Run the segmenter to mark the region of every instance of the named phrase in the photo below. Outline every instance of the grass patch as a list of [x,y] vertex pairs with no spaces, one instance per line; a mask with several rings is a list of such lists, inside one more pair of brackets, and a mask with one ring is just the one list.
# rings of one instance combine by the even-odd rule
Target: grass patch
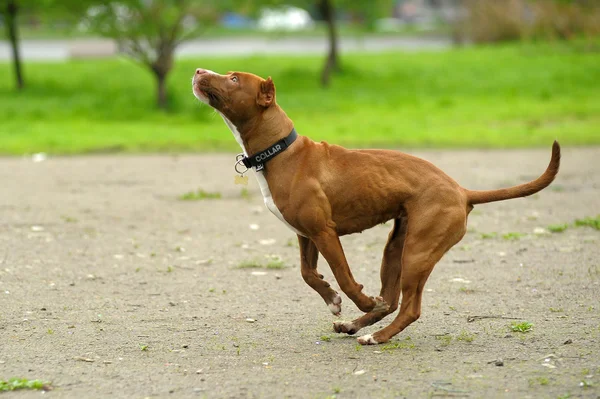
[[600,215],[598,215],[594,218],[590,217],[588,217],[581,219],[576,219],[574,223],[575,226],[580,227],[584,226],[593,228],[597,230],[600,230]]
[[445,346],[449,346],[451,342],[453,337],[449,334],[445,334],[447,335],[443,335],[435,336],[435,338],[436,340],[441,341],[441,345],[445,347]]
[[196,201],[210,199],[220,199],[222,195],[218,192],[207,192],[201,189],[196,190],[198,191],[192,191],[185,193],[178,197],[179,200],[186,201]]
[[255,268],[270,269],[283,269],[286,267],[283,261],[280,257],[273,255],[267,255],[263,261],[256,259],[245,260],[239,263],[237,266],[238,269],[251,269]]
[[529,386],[532,387],[539,384],[539,385],[544,386],[549,385],[550,382],[548,378],[546,377],[537,377],[537,378],[529,380]]
[[519,332],[524,333],[529,332],[533,329],[533,324],[525,321],[526,322],[516,323],[518,322],[513,322],[510,327],[513,332]]
[[563,232],[568,228],[568,224],[556,224],[554,225],[549,225],[547,228],[550,232],[555,233],[559,233]]
[[52,389],[50,383],[39,380],[30,380],[23,378],[11,378],[8,380],[0,380],[0,392],[12,391],[21,390],[38,390],[47,391]]
[[464,330],[456,337],[456,338],[457,341],[461,341],[470,343],[474,341],[476,336],[475,335]]
[[498,236],[496,232],[492,232],[490,233],[481,233],[480,235],[481,239],[492,239]]
[[251,195],[248,189],[246,188],[242,188],[240,192],[240,196],[242,199],[249,200],[251,199]]
[[590,388],[594,386],[591,381],[586,380],[582,380],[579,385],[580,387],[585,388]]
[[390,352],[399,349],[414,349],[415,347],[414,343],[412,342],[410,337],[408,337],[402,341],[391,342],[381,346],[380,348],[382,352]]
[[518,240],[522,237],[526,236],[526,234],[515,232],[508,232],[510,233],[503,234],[502,237],[505,240]]
[[263,56],[208,58],[199,65],[197,60],[178,60],[168,82],[170,104],[167,113],[155,109],[155,83],[150,72],[123,58],[58,62],[25,62],[24,69],[27,86],[22,92],[15,92],[11,64],[0,62],[0,154],[18,154],[41,152],[65,154],[117,151],[131,152],[240,150],[221,119],[209,107],[201,105],[191,94],[190,79],[198,65],[220,72],[242,70],[273,78],[277,87],[277,101],[294,121],[298,132],[318,141],[324,140],[351,147],[467,147],[476,148],[549,146],[555,138],[565,145],[600,144],[600,95],[600,53],[585,50],[581,42],[532,43],[454,49],[430,52],[368,54],[356,53],[342,55],[343,72],[334,78],[329,89],[322,89],[318,83],[324,56]]
[[475,290],[463,286],[459,288],[459,291],[466,294],[471,294],[475,292]]

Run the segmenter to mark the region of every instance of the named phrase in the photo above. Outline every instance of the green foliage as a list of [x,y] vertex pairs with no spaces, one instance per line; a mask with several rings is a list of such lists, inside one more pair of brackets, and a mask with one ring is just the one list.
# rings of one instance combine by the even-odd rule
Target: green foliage
[[295,123],[298,132],[318,141],[323,140],[353,147],[497,147],[548,146],[556,138],[564,145],[600,144],[600,97],[596,94],[600,89],[600,53],[584,51],[582,46],[574,43],[568,45],[552,44],[506,46],[420,53],[350,54],[343,56],[345,72],[333,81],[329,90],[320,89],[318,80],[322,63],[321,57],[261,57],[211,58],[200,63],[190,60],[179,60],[169,78],[170,100],[168,113],[155,111],[154,84],[151,76],[126,60],[84,60],[61,63],[28,63],[25,72],[43,70],[43,73],[28,73],[29,87],[17,96],[12,89],[10,65],[0,63],[0,154],[43,152],[67,154],[104,151],[165,151],[234,150],[240,149],[220,118],[192,96],[190,79],[196,67],[202,67],[224,73],[229,70],[244,70],[274,78],[278,101]]
[[[161,45],[169,45],[183,41],[197,35],[208,25],[218,19],[217,2],[202,0],[160,0],[146,1],[142,0],[96,1],[86,0],[93,6],[85,13],[83,21],[85,27],[104,36],[111,37],[130,45],[143,39],[152,44],[156,43],[153,39],[161,38],[165,40]],[[191,27],[186,27],[182,21],[186,18],[191,18]],[[140,49],[131,48],[136,54]]]

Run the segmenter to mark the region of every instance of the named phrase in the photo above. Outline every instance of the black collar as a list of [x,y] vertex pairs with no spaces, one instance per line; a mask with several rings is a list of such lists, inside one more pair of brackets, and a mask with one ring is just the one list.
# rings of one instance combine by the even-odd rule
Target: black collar
[[280,140],[268,148],[264,150],[247,157],[242,158],[242,163],[248,168],[255,167],[257,171],[263,170],[265,166],[266,162],[273,158],[285,150],[296,140],[298,135],[293,127],[292,130],[288,136],[281,140]]

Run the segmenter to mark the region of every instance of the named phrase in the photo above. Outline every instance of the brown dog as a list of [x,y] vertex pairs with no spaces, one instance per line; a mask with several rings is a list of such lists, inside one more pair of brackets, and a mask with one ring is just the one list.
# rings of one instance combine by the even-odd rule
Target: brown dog
[[[336,316],[341,313],[341,298],[317,271],[318,253],[322,254],[328,263],[342,291],[366,314],[351,322],[334,322],[334,331],[352,334],[397,310],[401,291],[402,299],[399,313],[390,325],[374,333],[357,338],[360,344],[375,344],[386,342],[420,317],[423,287],[435,265],[450,248],[461,240],[466,231],[467,216],[476,204],[528,196],[548,186],[559,172],[560,146],[554,141],[550,163],[545,172],[536,180],[510,188],[486,191],[473,191],[462,188],[453,179],[429,162],[400,152],[387,150],[350,150],[323,142],[317,143],[295,133],[293,123],[275,101],[275,88],[271,78],[265,80],[253,74],[233,72],[223,75],[198,68],[193,78],[193,92],[196,97],[219,112],[242,148],[245,156],[236,166],[254,168],[267,208],[299,236],[302,277],[325,301]],[[392,219],[394,223],[384,250],[380,276],[382,285],[380,297],[367,296],[362,291],[363,286],[353,279],[338,236],[359,232]]]

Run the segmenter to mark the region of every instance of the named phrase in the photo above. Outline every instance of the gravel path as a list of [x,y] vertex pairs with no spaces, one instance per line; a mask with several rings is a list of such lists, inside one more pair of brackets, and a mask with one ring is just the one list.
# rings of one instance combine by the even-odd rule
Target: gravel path
[[[293,234],[265,210],[254,178],[246,194],[233,184],[233,154],[169,156],[98,156],[51,158],[39,163],[27,158],[0,158],[0,378],[21,377],[51,381],[55,388],[44,397],[81,397],[334,398],[414,398],[435,396],[549,398],[565,397],[598,398],[600,389],[600,231],[587,227],[571,227],[574,219],[600,214],[600,148],[565,148],[558,180],[548,189],[527,199],[477,206],[470,216],[468,234],[436,267],[426,287],[422,318],[388,344],[375,347],[358,347],[354,338],[332,333],[334,319],[318,295],[300,277],[297,243]],[[515,184],[533,178],[544,170],[550,155],[550,142],[547,149],[508,151],[419,151],[414,153],[436,163],[465,187],[483,189]],[[342,239],[354,274],[368,294],[378,293],[380,256],[390,224]],[[220,199],[181,201],[176,197],[198,188],[222,194]],[[284,268],[259,269],[239,268],[240,264],[256,262],[280,266],[264,255],[281,257]],[[351,319],[360,313],[344,296],[342,318]],[[551,224],[570,224],[563,233],[534,234]],[[533,323],[532,332],[512,332],[509,326],[513,321]],[[322,259],[319,268],[330,282],[334,279]],[[14,397],[40,397],[38,392],[22,392]],[[392,317],[364,331],[373,333]]]
[[[281,54],[292,55],[325,54],[328,45],[325,37],[306,38],[273,36],[274,37],[238,37],[201,39],[189,41],[180,46],[176,52],[176,57],[246,56],[264,54]],[[22,40],[21,45],[22,57],[26,60],[60,61],[72,58],[114,56],[119,48],[114,41],[106,39],[75,39],[73,40]],[[344,52],[370,52],[393,51],[442,50],[450,47],[452,43],[449,38],[439,37],[381,37],[346,37],[340,38],[339,48]],[[11,50],[8,42],[0,39],[0,62],[11,60]]]

